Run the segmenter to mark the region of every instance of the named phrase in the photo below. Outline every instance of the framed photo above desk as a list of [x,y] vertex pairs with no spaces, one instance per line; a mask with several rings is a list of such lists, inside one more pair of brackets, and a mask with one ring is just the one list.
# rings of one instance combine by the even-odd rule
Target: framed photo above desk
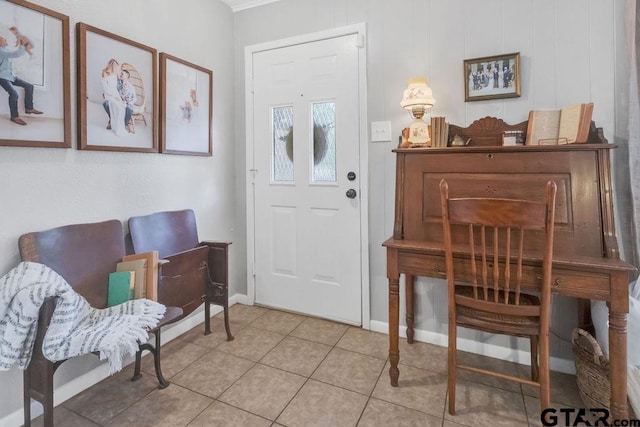
[[485,57],[475,58],[464,60],[464,74],[465,102],[516,97],[520,97],[521,89],[520,53],[514,53]]

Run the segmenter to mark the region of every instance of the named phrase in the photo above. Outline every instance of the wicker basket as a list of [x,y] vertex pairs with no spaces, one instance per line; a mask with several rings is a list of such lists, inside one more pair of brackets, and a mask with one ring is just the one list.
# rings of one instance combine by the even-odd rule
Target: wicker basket
[[575,359],[577,383],[580,397],[587,408],[609,408],[610,404],[610,376],[609,361],[603,354],[600,346],[593,336],[586,331],[579,328],[575,328],[572,333],[572,345]]

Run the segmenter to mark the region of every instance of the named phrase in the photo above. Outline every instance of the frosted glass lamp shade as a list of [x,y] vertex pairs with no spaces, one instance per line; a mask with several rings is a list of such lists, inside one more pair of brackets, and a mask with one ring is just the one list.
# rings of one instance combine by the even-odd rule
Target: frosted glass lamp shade
[[427,85],[427,78],[411,78],[408,82],[408,86],[404,91],[402,100],[400,104],[403,108],[413,112],[413,110],[417,112],[421,110],[423,115],[425,110],[435,105],[436,101],[433,97],[432,90]]

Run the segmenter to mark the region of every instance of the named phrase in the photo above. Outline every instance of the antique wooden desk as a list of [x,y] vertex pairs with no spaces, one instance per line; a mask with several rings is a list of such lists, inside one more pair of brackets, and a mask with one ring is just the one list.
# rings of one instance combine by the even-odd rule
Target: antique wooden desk
[[[387,267],[389,306],[390,377],[392,386],[398,386],[399,370],[399,281],[401,273],[406,275],[407,335],[409,344],[413,342],[414,313],[413,300],[415,276],[445,278],[445,265],[438,183],[443,178],[448,180],[451,197],[492,196],[511,198],[535,198],[543,200],[545,183],[552,178],[558,186],[556,208],[553,276],[552,283],[554,293],[575,297],[582,301],[590,299],[604,300],[610,303],[609,330],[611,380],[611,412],[615,419],[627,419],[626,370],[627,347],[626,320],[628,309],[628,282],[636,268],[620,260],[614,226],[609,152],[615,146],[608,144],[601,131],[593,126],[589,139],[592,143],[548,146],[501,146],[501,135],[504,130],[526,130],[526,122],[511,126],[498,119],[488,117],[477,121],[467,128],[450,126],[451,137],[457,134],[472,139],[470,145],[465,147],[396,149],[397,163],[394,235],[382,244],[387,248]],[[534,290],[539,286],[541,261],[532,258],[523,269],[528,289]],[[457,257],[469,257],[464,252]]]

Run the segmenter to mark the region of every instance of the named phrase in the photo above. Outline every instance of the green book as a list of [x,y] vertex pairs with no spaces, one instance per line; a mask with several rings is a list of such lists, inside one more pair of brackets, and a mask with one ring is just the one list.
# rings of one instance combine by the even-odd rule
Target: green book
[[133,298],[134,282],[134,272],[130,271],[119,271],[117,272],[113,272],[109,274],[108,297],[107,305],[109,307],[123,303]]

